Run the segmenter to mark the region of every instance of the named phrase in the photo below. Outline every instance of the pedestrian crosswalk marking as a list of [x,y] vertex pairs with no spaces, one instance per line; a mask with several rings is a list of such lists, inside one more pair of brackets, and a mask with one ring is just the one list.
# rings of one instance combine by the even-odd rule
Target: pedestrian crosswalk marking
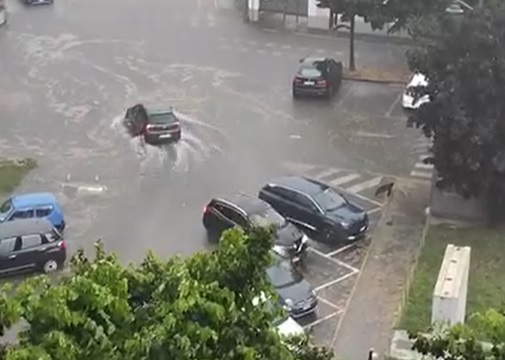
[[319,179],[327,178],[328,177],[333,176],[342,171],[341,169],[330,168],[328,169],[323,171],[319,173],[314,175],[314,177],[316,177]]
[[360,175],[353,173],[346,176],[337,178],[329,182],[330,185],[335,186],[339,186],[346,183],[350,182],[360,177]]
[[412,171],[410,174],[411,177],[416,177],[426,179],[430,179],[432,178],[432,174],[431,173],[415,171]]
[[350,193],[358,193],[367,189],[375,187],[379,185],[382,180],[382,176],[378,176],[376,177],[371,179],[354,185],[350,187],[343,189],[346,191]]
[[419,162],[415,164],[415,168],[420,169],[431,170],[435,167],[431,164],[426,164],[422,162]]

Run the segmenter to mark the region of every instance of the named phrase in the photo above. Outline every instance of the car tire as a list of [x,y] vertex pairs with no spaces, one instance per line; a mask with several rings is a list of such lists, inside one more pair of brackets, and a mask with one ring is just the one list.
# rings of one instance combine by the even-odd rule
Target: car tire
[[328,99],[332,99],[332,98],[334,94],[334,90],[333,86],[329,86],[327,92],[327,97]]
[[293,88],[292,92],[292,96],[294,99],[298,99],[300,97],[299,93],[295,90]]
[[50,259],[51,260],[47,260],[42,267],[42,270],[45,274],[52,273],[58,270],[59,266],[58,262],[56,260]]

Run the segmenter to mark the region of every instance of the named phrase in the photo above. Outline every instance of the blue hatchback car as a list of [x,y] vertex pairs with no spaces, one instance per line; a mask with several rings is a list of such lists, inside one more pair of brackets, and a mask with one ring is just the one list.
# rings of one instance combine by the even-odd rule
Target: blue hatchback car
[[11,197],[0,206],[0,223],[19,219],[42,218],[48,219],[57,230],[62,231],[64,230],[66,225],[62,209],[55,196],[50,193],[26,193],[28,194],[15,195]]

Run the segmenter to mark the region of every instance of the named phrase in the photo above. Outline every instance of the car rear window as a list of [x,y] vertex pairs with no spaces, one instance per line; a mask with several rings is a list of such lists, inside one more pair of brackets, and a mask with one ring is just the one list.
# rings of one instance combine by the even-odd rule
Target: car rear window
[[61,240],[61,235],[55,230],[53,230],[44,234],[46,238],[49,242],[53,242]]
[[273,225],[277,228],[282,228],[286,225],[286,221],[284,217],[283,217],[276,211],[272,208],[269,208],[261,212],[250,215],[251,222],[257,226],[268,226]]
[[152,122],[157,123],[172,123],[177,122],[177,119],[173,113],[161,113],[159,114],[151,114],[150,117]]
[[10,211],[12,208],[12,204],[10,200],[6,200],[0,207],[0,213],[5,213],[3,214],[10,212]]
[[322,72],[318,69],[314,67],[302,67],[299,71],[299,75],[301,75],[303,77],[311,77],[309,78],[316,77],[320,77],[322,74]]

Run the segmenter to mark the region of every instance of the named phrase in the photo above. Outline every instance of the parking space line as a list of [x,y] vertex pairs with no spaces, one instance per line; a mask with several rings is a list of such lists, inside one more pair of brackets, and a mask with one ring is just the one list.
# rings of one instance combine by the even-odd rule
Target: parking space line
[[359,272],[359,269],[356,268],[341,261],[330,257],[320,251],[310,247],[309,250],[310,250],[316,254],[336,264],[346,268],[354,272]]
[[385,115],[385,117],[391,117],[391,113],[395,110],[394,109],[400,100],[403,94],[401,93],[400,93],[395,100],[388,110]]
[[338,283],[343,281],[350,277],[355,275],[359,273],[359,271],[354,271],[350,273],[349,273],[338,278],[334,280],[330,281],[315,288],[314,289],[316,292],[333,285],[338,284]]
[[379,212],[382,210],[382,207],[380,207],[367,211],[368,216],[369,215],[374,214],[374,213]]
[[303,328],[305,329],[309,329],[319,324],[336,316],[341,314],[344,311],[340,310],[326,316],[316,320],[313,322],[304,326]]
[[343,247],[331,252],[330,252],[325,255],[331,257],[336,255],[349,249],[356,246],[356,243],[353,243],[346,245]]
[[338,311],[340,310],[340,307],[335,304],[334,304],[327,300],[322,297],[319,297],[318,295],[318,300],[333,308]]

